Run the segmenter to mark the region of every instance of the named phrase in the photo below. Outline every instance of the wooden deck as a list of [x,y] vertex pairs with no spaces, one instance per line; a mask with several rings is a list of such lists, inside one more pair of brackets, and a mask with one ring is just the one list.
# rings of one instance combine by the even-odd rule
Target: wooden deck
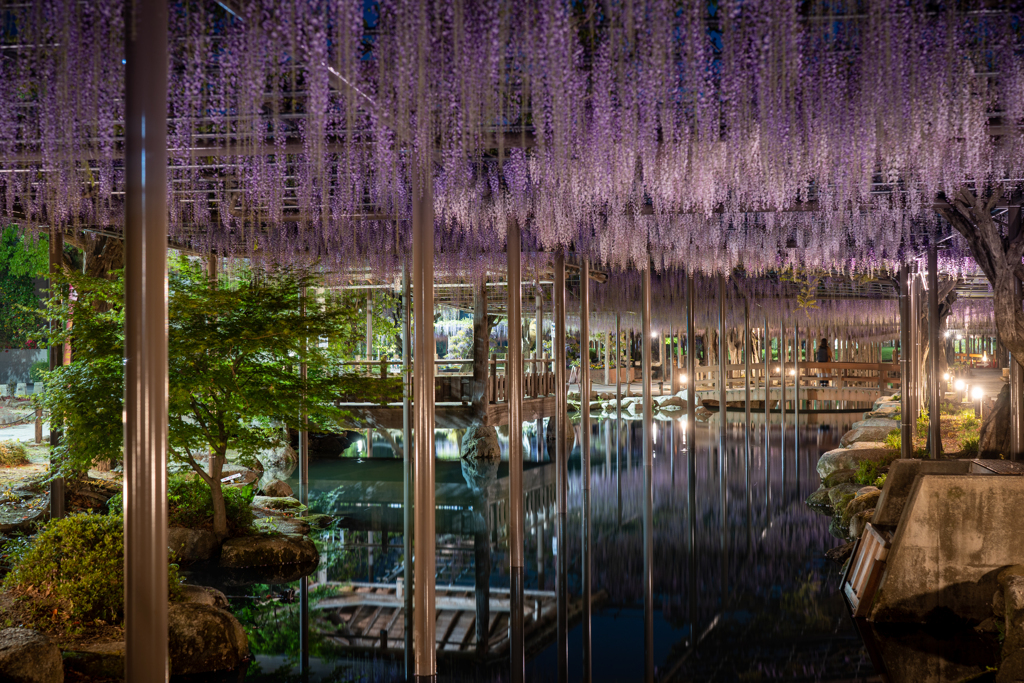
[[[349,584],[322,584],[338,586],[340,595],[322,600],[310,606],[312,610],[331,612],[329,621],[337,625],[337,632],[326,635],[327,639],[339,646],[357,651],[396,656],[404,652],[404,636],[405,622],[404,600],[396,584],[353,583]],[[508,589],[489,589],[486,647],[480,652],[478,647],[477,604],[475,590],[469,587],[438,587],[436,591],[436,640],[438,656],[496,659],[506,657],[509,646],[508,629],[511,611]],[[526,590],[523,608],[525,637],[528,654],[534,654],[544,648],[553,634],[557,615],[557,600],[554,591]],[[581,601],[575,598],[569,605],[569,620],[577,619],[582,609]],[[607,598],[603,590],[593,597],[595,603]]]

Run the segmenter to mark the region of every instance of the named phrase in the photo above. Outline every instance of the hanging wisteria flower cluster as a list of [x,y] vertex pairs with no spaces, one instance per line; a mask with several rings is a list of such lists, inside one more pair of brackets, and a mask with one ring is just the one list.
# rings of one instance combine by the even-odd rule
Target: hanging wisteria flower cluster
[[[393,272],[410,248],[411,168],[422,159],[431,169],[440,257],[471,271],[483,253],[502,249],[509,220],[518,222],[528,243],[539,249],[568,248],[615,269],[688,267],[714,274],[741,265],[753,274],[791,265],[849,270],[892,268],[913,246],[915,232],[936,222],[932,205],[940,193],[998,182],[1015,187],[1023,172],[1019,123],[1024,117],[1024,79],[1019,8],[968,12],[958,4],[903,0],[780,2],[776,0],[637,0],[631,3],[505,0],[453,3],[443,0],[251,0],[182,0],[170,3],[169,160],[169,231],[174,244],[262,260],[317,260],[331,267]],[[32,229],[120,231],[123,211],[124,0],[41,0],[4,6],[0,101],[0,215]]]

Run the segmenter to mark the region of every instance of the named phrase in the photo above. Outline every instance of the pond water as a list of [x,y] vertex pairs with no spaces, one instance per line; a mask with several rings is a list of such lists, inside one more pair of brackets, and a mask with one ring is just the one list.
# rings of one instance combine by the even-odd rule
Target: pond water
[[[820,454],[838,445],[839,438],[860,415],[839,413],[817,418],[821,424],[780,427],[778,414],[772,416],[766,445],[763,415],[756,416],[750,436],[750,461],[746,462],[746,434],[741,424],[729,424],[724,461],[720,461],[717,415],[688,439],[679,420],[655,422],[654,497],[654,656],[659,680],[702,681],[880,681],[869,653],[838,592],[842,569],[824,558],[824,551],[842,543],[828,533],[829,518],[810,510],[802,501],[819,485],[815,465]],[[343,582],[394,583],[402,570],[401,502],[401,461],[376,457],[372,459],[320,459],[310,464],[311,507],[344,516],[339,527],[317,533],[322,565],[309,580],[308,681],[402,681],[402,658],[384,656],[367,646],[353,652],[337,614],[321,608]],[[594,419],[591,497],[593,593],[603,598],[592,614],[593,678],[599,681],[642,681],[644,649],[641,422]],[[300,647],[300,581],[289,584],[227,588],[236,613],[249,630],[255,659],[245,681],[303,681]],[[437,587],[474,588],[480,547],[489,547],[491,598],[510,586],[506,540],[491,527],[488,545],[439,520]],[[526,590],[555,592],[554,514],[542,495],[538,504],[527,504]],[[486,516],[487,495],[471,492],[458,459],[438,459],[438,510]],[[570,599],[581,596],[581,476],[578,446],[571,455],[567,531]],[[507,663],[480,666],[470,658],[439,658],[439,681],[507,681]],[[557,651],[553,626],[548,634],[534,632],[527,668],[528,681],[557,681]],[[543,488],[554,482],[554,466],[539,456],[532,443],[525,479]],[[569,680],[580,680],[583,670],[582,628],[577,618],[569,634]],[[690,544],[688,448],[696,459],[694,544]],[[497,485],[508,472],[504,464],[497,473]],[[437,433],[440,450],[449,435]],[[742,419],[742,413],[728,413],[728,420]],[[913,680],[947,680],[928,676]]]

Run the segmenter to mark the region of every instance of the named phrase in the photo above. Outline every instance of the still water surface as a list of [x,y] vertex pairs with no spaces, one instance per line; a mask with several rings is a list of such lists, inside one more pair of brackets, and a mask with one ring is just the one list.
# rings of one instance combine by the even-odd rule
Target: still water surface
[[[717,415],[710,424],[698,424],[695,438],[687,439],[680,421],[655,422],[654,497],[654,654],[659,680],[702,681],[876,681],[873,665],[839,594],[840,568],[824,558],[824,551],[841,543],[828,534],[829,518],[810,510],[802,500],[819,485],[815,465],[820,454],[838,445],[839,438],[859,414],[830,414],[824,424],[780,427],[774,414],[766,448],[763,416],[756,416],[750,435],[750,459],[746,459],[747,436],[740,424],[729,425],[724,460],[720,460]],[[369,581],[394,583],[402,565],[401,511],[390,502],[401,492],[401,462],[377,457],[370,460],[320,459],[310,464],[311,506],[329,512],[347,511],[338,528],[317,532],[322,564],[310,579],[309,681],[401,681],[403,661],[367,653],[353,655],[337,636],[341,629],[317,604],[331,595],[331,582]],[[595,681],[641,681],[643,670],[642,434],[640,421],[593,420],[591,496],[593,593],[603,598],[592,617],[593,672]],[[298,584],[288,584],[228,588],[235,611],[250,632],[256,660],[246,681],[300,681]],[[554,520],[552,500],[527,505],[526,590],[555,591]],[[456,508],[472,500],[473,510],[486,514],[486,483],[464,476],[453,439],[438,431],[438,506]],[[437,586],[474,586],[476,567],[473,538],[443,531],[439,522]],[[568,544],[570,597],[581,595],[582,499],[579,448],[570,457]],[[557,652],[553,628],[548,638],[537,636],[526,671],[529,681],[556,681]],[[440,659],[439,680],[507,681],[507,665],[486,667]],[[509,587],[507,543],[491,528],[489,585],[497,591]],[[527,481],[554,482],[554,466],[539,455],[530,429]],[[577,619],[569,634],[569,680],[579,680],[583,670],[582,629]],[[690,544],[688,465],[691,450],[696,468],[694,543]],[[385,550],[380,532],[390,526]],[[508,472],[504,466],[496,473],[499,480]]]

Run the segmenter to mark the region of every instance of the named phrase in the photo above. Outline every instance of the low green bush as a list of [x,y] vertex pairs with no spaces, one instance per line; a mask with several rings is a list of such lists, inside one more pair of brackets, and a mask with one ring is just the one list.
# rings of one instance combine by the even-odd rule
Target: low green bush
[[855,482],[863,486],[872,485],[876,479],[880,476],[880,464],[873,461],[864,460],[860,462],[857,471],[854,477]]
[[[168,525],[191,528],[212,528],[213,518],[213,506],[210,488],[201,478],[191,473],[171,475],[168,479]],[[233,533],[245,532],[252,527],[254,517],[251,506],[255,491],[252,486],[238,487],[224,486],[223,491],[229,527]],[[108,512],[113,515],[121,515],[123,510],[123,501],[120,492],[108,501]]]
[[892,450],[898,453],[901,452],[901,431],[898,429],[894,429],[888,433],[884,442],[887,449]]
[[[2,583],[5,588],[17,595],[30,598],[30,619],[40,623],[61,619],[73,622],[100,620],[117,624],[123,620],[124,602],[124,541],[123,524],[120,517],[80,513],[51,521],[31,543],[21,545],[12,551],[13,567]],[[177,567],[169,565],[168,592],[169,599],[180,599],[181,591]]]
[[26,448],[21,443],[11,440],[6,441],[0,441],[0,466],[15,466],[29,464]]
[[980,439],[977,437],[973,437],[966,439],[963,443],[963,454],[971,456],[977,455],[980,449]]
[[883,488],[888,474],[883,473],[874,481],[874,486],[880,489]]
[[49,371],[49,363],[46,361],[39,361],[32,364],[29,372],[30,380],[34,383],[43,381],[45,372]]

